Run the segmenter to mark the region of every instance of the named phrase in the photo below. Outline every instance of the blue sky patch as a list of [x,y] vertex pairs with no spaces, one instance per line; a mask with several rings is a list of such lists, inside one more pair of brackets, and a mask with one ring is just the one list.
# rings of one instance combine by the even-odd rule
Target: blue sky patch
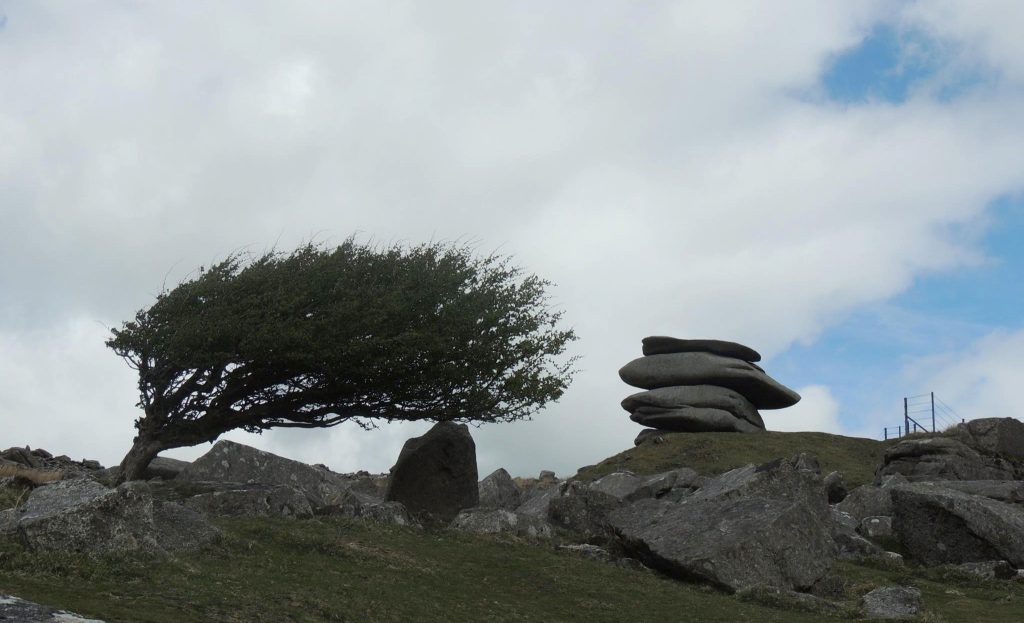
[[825,72],[822,82],[829,97],[834,100],[849,103],[859,103],[872,100],[880,100],[897,104],[906,100],[909,92],[914,85],[934,75],[942,61],[938,44],[922,34],[914,32],[901,32],[889,24],[878,24],[858,46],[838,56]]

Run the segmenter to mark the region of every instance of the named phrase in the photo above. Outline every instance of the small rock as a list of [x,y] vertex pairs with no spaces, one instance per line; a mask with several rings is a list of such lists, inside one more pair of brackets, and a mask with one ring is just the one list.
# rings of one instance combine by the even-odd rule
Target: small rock
[[895,619],[917,615],[921,609],[921,593],[919,589],[911,587],[892,586],[876,588],[863,596],[862,605],[865,616],[875,619]]
[[49,607],[8,595],[0,594],[0,620],[16,623],[104,623],[97,619],[88,619],[74,613]]
[[452,521],[450,528],[457,531],[481,534],[513,534],[517,536],[535,538],[550,538],[552,534],[551,527],[546,523],[532,516],[519,514],[507,510],[494,508],[476,508],[462,510]]
[[829,504],[836,504],[842,501],[848,494],[848,490],[842,474],[836,470],[826,475],[823,481]]
[[861,534],[870,539],[889,538],[893,537],[892,518],[887,516],[878,516],[874,517],[867,517],[861,521],[858,530]]
[[313,510],[307,496],[297,488],[286,485],[267,485],[255,483],[216,483],[217,490],[188,498],[183,505],[194,510],[215,516],[238,517],[265,517],[270,516],[292,518],[307,518],[313,516]]
[[665,436],[680,432],[648,428],[641,431],[634,440],[634,445],[638,446],[644,443],[660,444],[665,442]]
[[583,556],[583,557],[602,562],[611,562],[616,559],[605,549],[599,546],[591,544],[571,544],[559,546],[559,549],[575,553]]
[[505,469],[499,468],[481,481],[478,486],[479,496],[479,506],[486,508],[496,508],[508,510],[513,510],[521,504],[521,493],[509,474]]
[[999,560],[995,561],[973,562],[956,565],[957,569],[983,578],[1005,580],[1012,579],[1017,576],[1018,571],[1011,566],[1007,561]]

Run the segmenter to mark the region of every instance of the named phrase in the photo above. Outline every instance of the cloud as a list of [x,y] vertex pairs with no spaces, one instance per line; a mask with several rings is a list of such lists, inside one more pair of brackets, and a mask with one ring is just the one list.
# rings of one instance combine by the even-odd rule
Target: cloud
[[[617,379],[616,369],[639,354],[639,338],[655,333],[747,341],[770,358],[797,342],[809,343],[850,310],[894,296],[923,274],[979,261],[971,234],[992,199],[1021,189],[1024,179],[1022,98],[1007,20],[983,11],[963,29],[947,13],[890,9],[888,3],[656,3],[644,6],[536,3],[482,6],[472,3],[362,5],[247,1],[192,7],[177,3],[134,5],[23,4],[9,8],[0,63],[6,94],[0,105],[0,293],[0,358],[20,362],[4,388],[0,419],[18,423],[17,440],[114,462],[132,437],[134,379],[87,326],[115,326],[190,271],[238,249],[288,248],[311,237],[337,242],[354,232],[378,240],[474,239],[483,253],[496,249],[557,284],[553,298],[581,335],[582,373],[562,402],[524,423],[476,430],[482,464],[528,474],[547,467],[565,474],[629,446],[637,431],[617,405],[631,391]],[[856,47],[879,20],[899,20],[950,41],[949,68],[981,60],[1004,71],[1004,79],[946,101],[923,89],[901,103],[838,104],[822,96],[821,77],[836,57]],[[379,470],[389,466],[412,425],[364,433],[351,427],[305,433],[269,432],[255,441],[314,462]],[[826,398],[816,402],[806,418],[830,427]],[[81,429],[87,422],[106,434],[59,435],[52,431]]]
[[997,330],[978,340],[962,351],[946,352],[918,360],[909,367],[908,373],[952,409],[954,413],[942,413],[950,422],[959,418],[968,420],[993,417],[1013,417],[1024,421],[1024,412],[1019,407],[1020,379],[1024,377],[1024,360],[1021,356],[1024,348],[1024,330]]
[[767,430],[783,432],[796,432],[807,431],[846,434],[839,420],[840,407],[838,402],[831,393],[828,387],[820,386],[801,387],[798,392],[801,396],[801,401],[788,409],[777,411],[762,411]]

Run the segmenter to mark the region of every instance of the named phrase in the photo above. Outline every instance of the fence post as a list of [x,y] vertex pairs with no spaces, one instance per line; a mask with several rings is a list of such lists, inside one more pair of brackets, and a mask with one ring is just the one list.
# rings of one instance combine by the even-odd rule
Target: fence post
[[905,396],[904,401],[904,427],[907,435],[910,431],[909,423],[908,404],[908,400]]
[[931,398],[931,405],[932,427],[932,432],[934,433],[936,428],[935,421],[935,399],[934,392],[931,392],[930,396]]

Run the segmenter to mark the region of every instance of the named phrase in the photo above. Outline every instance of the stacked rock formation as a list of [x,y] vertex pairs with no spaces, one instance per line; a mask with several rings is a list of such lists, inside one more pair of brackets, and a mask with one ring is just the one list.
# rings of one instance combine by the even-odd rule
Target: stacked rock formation
[[621,404],[635,422],[654,429],[677,432],[757,432],[765,429],[759,410],[784,408],[795,404],[801,399],[798,394],[769,377],[755,362],[760,361],[761,355],[749,347],[728,341],[697,339],[691,340],[660,336],[643,338],[643,357],[634,360],[619,370],[620,378],[627,384],[647,390],[627,397]]

